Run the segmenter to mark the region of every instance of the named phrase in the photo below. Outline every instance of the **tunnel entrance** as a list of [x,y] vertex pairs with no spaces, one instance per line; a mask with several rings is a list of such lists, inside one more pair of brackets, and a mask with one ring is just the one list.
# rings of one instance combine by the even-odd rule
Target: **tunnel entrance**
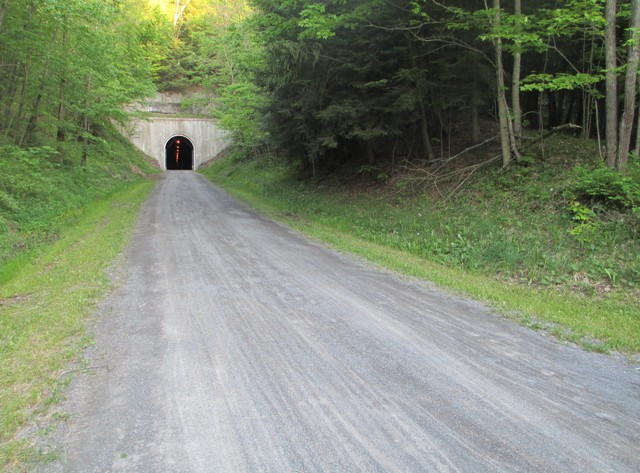
[[193,145],[189,139],[183,136],[174,136],[169,140],[165,146],[165,154],[166,170],[194,170],[194,149]]

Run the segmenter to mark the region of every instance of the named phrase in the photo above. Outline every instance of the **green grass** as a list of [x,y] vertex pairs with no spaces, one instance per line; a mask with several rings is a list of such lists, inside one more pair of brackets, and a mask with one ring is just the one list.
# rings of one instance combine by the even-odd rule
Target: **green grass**
[[157,171],[142,158],[142,154],[113,130],[104,139],[90,143],[87,150],[87,166],[81,166],[82,145],[76,142],[62,143],[57,149],[47,146],[22,149],[12,145],[0,146],[0,268],[6,265],[21,266],[13,260],[38,245],[54,242],[61,227],[81,213],[85,206],[96,199],[100,199],[140,178],[140,174],[151,174]]
[[[375,188],[329,181],[320,186],[298,180],[279,163],[267,160],[245,161],[233,157],[214,163],[204,174],[259,210],[313,237],[402,273],[430,280],[439,285],[489,303],[503,313],[532,327],[545,329],[562,339],[576,342],[588,349],[640,353],[640,242],[633,226],[623,224],[625,216],[612,216],[599,227],[600,232],[580,239],[571,234],[574,223],[562,194],[572,180],[571,170],[576,159],[557,152],[553,162],[512,166],[508,171],[488,170],[447,202],[429,192],[399,192],[386,186]],[[575,153],[576,143],[566,147]]]
[[10,144],[0,146],[0,469],[23,471],[39,454],[30,443],[34,436],[20,435],[23,430],[46,418],[48,405],[56,402],[70,376],[61,375],[78,356],[86,342],[85,323],[99,299],[110,288],[104,269],[126,243],[128,232],[141,202],[154,184],[140,177],[157,172],[132,145],[113,130],[104,129],[101,136],[88,144],[85,165],[82,158],[83,145],[75,141],[24,149]]
[[63,375],[71,362],[77,361],[83,348],[88,342],[86,322],[98,302],[111,287],[105,271],[126,244],[141,203],[146,199],[154,184],[149,179],[135,183],[103,200],[90,204],[70,222],[60,228],[57,241],[50,245],[40,246],[7,269],[3,268],[4,280],[0,290],[0,467],[13,471],[26,471],[30,462],[38,459],[39,453],[28,439],[21,439],[20,431],[28,425],[46,419],[48,406],[58,401],[60,393],[71,377]]

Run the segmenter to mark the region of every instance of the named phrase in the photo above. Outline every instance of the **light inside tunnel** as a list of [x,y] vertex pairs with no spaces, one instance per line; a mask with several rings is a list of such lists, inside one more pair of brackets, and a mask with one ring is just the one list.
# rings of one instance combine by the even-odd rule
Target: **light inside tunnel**
[[194,170],[194,147],[190,140],[183,136],[178,136],[170,139],[165,146],[165,152],[166,170]]

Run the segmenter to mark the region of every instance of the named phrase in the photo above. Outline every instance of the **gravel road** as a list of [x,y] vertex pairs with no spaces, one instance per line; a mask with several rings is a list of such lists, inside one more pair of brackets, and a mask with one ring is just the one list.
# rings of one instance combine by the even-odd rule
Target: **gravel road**
[[143,210],[119,277],[119,288],[105,301],[95,319],[95,343],[87,354],[90,371],[74,379],[62,408],[69,415],[49,440],[59,453],[59,460],[40,469],[47,472],[393,472],[465,471],[640,472],[640,368],[619,357],[594,354],[561,343],[496,316],[478,304],[452,297],[427,285],[400,278],[307,241],[296,234],[253,213],[194,172],[167,172]]

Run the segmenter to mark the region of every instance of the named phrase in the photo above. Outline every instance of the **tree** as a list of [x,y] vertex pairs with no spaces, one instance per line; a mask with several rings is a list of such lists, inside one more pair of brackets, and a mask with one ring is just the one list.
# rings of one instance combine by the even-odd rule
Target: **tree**
[[640,0],[632,0],[631,5],[631,22],[629,30],[629,36],[628,57],[626,67],[626,76],[624,92],[624,102],[623,113],[620,123],[619,144],[618,142],[617,156],[615,167],[619,169],[625,169],[627,165],[630,148],[631,136],[634,123],[634,115],[636,102],[638,65],[640,53]]
[[[510,162],[512,158],[512,149],[510,128],[513,128],[510,124],[509,110],[506,98],[506,91],[502,53],[502,38],[496,35],[493,40],[495,55],[496,83],[497,91],[496,89],[499,122],[502,162],[503,166],[507,166]],[[493,0],[493,6],[494,14],[492,28],[499,29],[501,25],[501,9],[500,0]],[[488,5],[485,6],[488,10]]]
[[262,111],[266,107],[265,98],[253,79],[252,71],[264,68],[261,64],[263,57],[261,53],[262,45],[251,20],[246,20],[237,23],[229,27],[224,36],[215,42],[215,46],[223,53],[217,56],[218,60],[222,62],[214,83],[208,84],[211,89],[211,94],[216,96],[212,99],[216,106],[212,114],[219,120],[222,127],[231,131],[236,146],[250,155],[255,156],[266,146],[268,136],[262,126]]
[[616,14],[617,4],[616,0],[606,0],[605,7],[605,15],[606,25],[604,43],[606,76],[606,162],[609,167],[615,167],[617,162],[618,140],[617,131],[618,123],[617,119],[618,111],[617,80],[616,70],[617,64],[616,53],[617,55],[616,36]]
[[519,150],[521,146],[522,130],[522,113],[520,99],[520,88],[521,72],[522,52],[521,47],[523,42],[518,38],[522,33],[521,23],[523,22],[521,0],[514,0],[514,9],[515,31],[517,39],[515,41],[515,49],[513,54],[514,58],[512,78],[512,99],[514,136],[516,141],[515,145]]
[[8,5],[8,0],[2,0],[0,3],[0,30],[1,32],[4,20]]
[[435,119],[444,133],[440,104],[432,100],[434,81],[428,78],[428,74],[440,74],[439,67],[431,66],[439,56],[436,46],[429,44],[426,52],[419,27],[411,26],[421,18],[410,2],[395,4],[377,0],[361,0],[344,3],[337,1],[319,5],[308,2],[293,4],[289,2],[261,1],[258,6],[270,22],[265,22],[262,34],[268,38],[262,70],[258,71],[259,86],[265,91],[268,102],[266,111],[268,129],[282,154],[315,168],[317,162],[329,166],[348,161],[361,160],[371,165],[381,158],[393,157],[398,152],[408,156],[434,159],[430,130]]
[[[492,115],[500,125],[502,165],[519,158],[524,116],[541,130],[577,123],[585,137],[599,137],[605,114],[612,119],[622,138],[634,134],[633,121],[636,61],[633,48],[628,49],[624,120],[618,121],[617,112],[606,112],[602,99],[607,83],[614,86],[620,73],[614,57],[625,57],[611,25],[623,26],[628,2],[623,2],[619,16],[613,2],[586,0],[540,0],[533,2],[489,0],[407,1],[359,0],[299,1],[254,0],[257,13],[253,21],[261,41],[253,57],[262,56],[240,72],[237,61],[230,60],[226,43],[218,44],[205,34],[208,53],[196,52],[202,72],[197,77],[210,77],[230,70],[233,84],[242,76],[243,87],[226,87],[221,80],[217,88],[231,92],[229,104],[238,102],[238,95],[252,91],[247,103],[261,104],[264,129],[280,155],[314,168],[319,164],[328,167],[355,160],[371,163],[401,155],[409,159],[437,160],[432,144],[440,138],[442,156],[458,122],[466,118],[474,142],[480,141],[478,117]],[[609,149],[615,144],[617,166],[624,166],[624,141],[608,137]],[[603,66],[606,57],[614,60],[612,67]],[[614,53],[604,53],[606,41]],[[618,99],[607,102],[616,108]],[[488,96],[487,85],[495,92]],[[491,67],[493,78],[485,73]]]
[[0,34],[0,94],[1,116],[0,129],[4,140],[27,146],[76,138],[92,127],[86,125],[88,121],[98,125],[123,116],[122,106],[135,98],[148,94],[152,89],[149,64],[137,36],[137,26],[141,5],[133,0],[110,1],[86,0],[18,0],[2,4],[6,8],[5,17]]
[[175,0],[175,5],[173,19],[174,36],[177,38],[180,36],[180,31],[184,22],[184,17],[185,11],[189,4],[191,0]]

